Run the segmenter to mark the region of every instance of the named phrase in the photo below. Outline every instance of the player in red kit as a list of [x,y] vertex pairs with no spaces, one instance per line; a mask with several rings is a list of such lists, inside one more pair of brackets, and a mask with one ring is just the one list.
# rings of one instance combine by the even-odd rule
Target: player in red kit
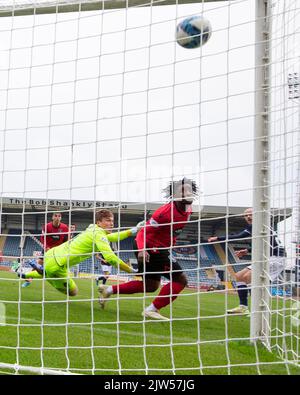
[[50,249],[59,245],[68,240],[69,229],[67,225],[61,222],[61,217],[62,219],[61,213],[53,213],[52,217],[52,221],[43,226],[42,231],[42,235],[40,239],[46,253]]
[[159,313],[160,309],[170,304],[170,299],[175,300],[180,292],[187,286],[187,279],[180,266],[172,256],[170,248],[175,246],[177,237],[184,227],[192,214],[192,210],[191,206],[198,189],[195,182],[184,177],[182,180],[171,182],[165,190],[166,196],[170,201],[155,211],[150,219],[137,235],[134,245],[138,261],[138,271],[143,277],[143,281],[136,280],[117,285],[109,286],[100,285],[98,289],[100,294],[100,305],[104,308],[105,301],[113,294],[129,294],[156,291],[160,285],[161,275],[167,278],[171,281],[162,287],[159,294],[150,305],[143,311],[142,315],[149,318],[161,320],[169,320]]

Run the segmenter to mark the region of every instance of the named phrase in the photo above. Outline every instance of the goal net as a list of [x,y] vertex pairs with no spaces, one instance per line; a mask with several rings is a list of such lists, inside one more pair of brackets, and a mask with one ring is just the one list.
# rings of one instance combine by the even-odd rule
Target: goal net
[[[299,374],[300,169],[299,47],[300,5],[297,0],[280,2],[244,0],[220,1],[185,1],[3,0],[0,5],[0,147],[1,222],[0,243],[0,371],[9,374],[190,374]],[[211,24],[211,35],[197,42],[197,16],[202,16]],[[184,47],[177,38],[181,21],[193,48]],[[115,224],[107,223],[110,214],[99,217],[100,210],[111,210]],[[115,232],[129,231],[107,239],[110,227]],[[145,224],[136,232],[135,226],[144,220]],[[85,238],[89,236],[93,238],[89,247]]]

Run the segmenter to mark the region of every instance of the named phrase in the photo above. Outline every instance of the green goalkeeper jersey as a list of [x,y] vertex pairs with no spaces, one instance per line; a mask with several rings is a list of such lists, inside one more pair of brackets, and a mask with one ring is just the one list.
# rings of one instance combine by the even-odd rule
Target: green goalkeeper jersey
[[46,253],[46,259],[48,255],[54,255],[54,256],[58,265],[61,267],[73,266],[91,257],[95,253],[101,253],[104,259],[113,266],[119,265],[121,269],[131,273],[131,268],[116,255],[115,255],[110,246],[109,242],[116,242],[124,239],[132,235],[131,230],[130,229],[123,231],[109,234],[102,228],[95,224],[91,224],[87,229],[70,240],[58,246],[53,248]]

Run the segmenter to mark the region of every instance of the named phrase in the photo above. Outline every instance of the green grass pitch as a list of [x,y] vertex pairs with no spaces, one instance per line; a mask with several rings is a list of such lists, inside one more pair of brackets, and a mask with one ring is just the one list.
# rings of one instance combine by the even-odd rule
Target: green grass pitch
[[[95,282],[90,279],[76,279],[79,290],[78,296],[66,302],[66,297],[46,283],[42,287],[42,281],[34,280],[29,288],[21,288],[21,283],[12,272],[0,272],[0,300],[6,307],[6,325],[0,326],[0,363],[19,364],[25,366],[43,367],[59,369],[69,369],[75,373],[96,374],[161,374],[209,375],[218,374],[270,374],[275,375],[300,374],[300,368],[294,365],[285,363],[280,359],[275,351],[271,352],[261,345],[254,347],[249,341],[250,318],[243,316],[224,316],[227,302],[228,308],[235,307],[238,302],[237,296],[220,293],[198,293],[192,290],[187,290],[174,302],[172,312],[166,307],[162,314],[174,316],[173,322],[162,322],[144,321],[141,315],[144,303],[149,304],[154,295],[149,293],[144,301],[141,294],[131,295],[122,295],[120,299],[112,296],[104,310],[99,309]],[[291,348],[294,341],[293,336],[288,335],[283,339]],[[11,369],[0,368],[1,372],[14,373]],[[277,326],[281,325],[282,318],[276,316]],[[290,329],[285,327],[287,334]],[[282,308],[282,303],[276,307]],[[44,297],[45,302],[40,304]]]

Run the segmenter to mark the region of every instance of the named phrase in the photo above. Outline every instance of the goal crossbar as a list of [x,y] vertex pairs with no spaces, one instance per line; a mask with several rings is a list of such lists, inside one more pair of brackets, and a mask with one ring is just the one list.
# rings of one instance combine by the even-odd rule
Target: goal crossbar
[[[127,7],[153,6],[170,5],[183,4],[200,3],[196,0],[120,0],[102,0],[98,1],[92,0],[59,0],[39,1],[35,2],[31,0],[25,0],[21,1],[9,1],[3,2],[0,6],[0,17],[19,16],[38,14],[64,13],[71,12],[96,11],[102,10],[128,8]],[[202,0],[205,2],[228,1],[226,0]]]

